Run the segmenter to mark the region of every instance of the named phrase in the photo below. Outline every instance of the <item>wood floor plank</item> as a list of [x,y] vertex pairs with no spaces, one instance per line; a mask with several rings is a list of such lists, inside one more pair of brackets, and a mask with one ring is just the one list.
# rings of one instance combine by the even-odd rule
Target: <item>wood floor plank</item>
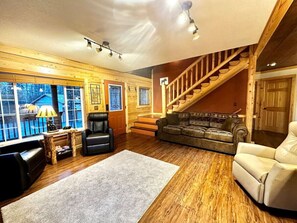
[[[141,223],[153,222],[173,222],[182,223],[186,222],[221,223],[243,223],[248,222],[271,223],[290,223],[297,222],[296,212],[291,212],[283,211],[267,208],[254,202],[233,178],[232,173],[232,166],[233,156],[162,141],[155,138],[131,133],[117,137],[115,141],[116,145],[116,150],[112,153],[84,157],[78,153],[77,157],[71,157],[58,161],[57,165],[47,165],[43,173],[39,178],[22,196],[4,201],[0,202],[0,207],[10,203],[62,179],[121,151],[126,149],[167,162],[180,166],[179,170],[149,208],[140,221]],[[270,140],[265,140],[266,144]]]

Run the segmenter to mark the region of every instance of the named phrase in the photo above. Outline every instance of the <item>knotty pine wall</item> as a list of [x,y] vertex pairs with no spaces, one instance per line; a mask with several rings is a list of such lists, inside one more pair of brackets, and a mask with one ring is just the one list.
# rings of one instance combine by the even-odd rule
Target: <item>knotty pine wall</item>
[[[141,86],[152,88],[152,80],[150,79],[130,74],[107,69],[87,64],[74,61],[64,58],[31,50],[12,47],[4,45],[0,45],[0,81],[15,82],[40,83],[62,85],[79,86],[83,87],[84,95],[85,125],[86,127],[86,117],[89,112],[105,111],[104,88],[104,80],[111,80],[125,83],[126,103],[127,132],[129,128],[136,119],[138,115],[152,112],[152,106],[141,107],[137,107],[137,87]],[[101,104],[92,105],[90,99],[90,84],[98,84],[101,88]]]

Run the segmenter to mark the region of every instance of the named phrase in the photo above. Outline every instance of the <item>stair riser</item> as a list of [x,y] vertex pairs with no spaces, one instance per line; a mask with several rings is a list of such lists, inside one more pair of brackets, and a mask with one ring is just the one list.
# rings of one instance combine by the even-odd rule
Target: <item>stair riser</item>
[[136,129],[132,128],[131,131],[132,133],[136,133],[149,136],[155,136],[155,132],[144,130],[140,129]]
[[134,123],[134,125],[135,127],[146,128],[154,130],[158,130],[158,126],[156,125],[141,123]]

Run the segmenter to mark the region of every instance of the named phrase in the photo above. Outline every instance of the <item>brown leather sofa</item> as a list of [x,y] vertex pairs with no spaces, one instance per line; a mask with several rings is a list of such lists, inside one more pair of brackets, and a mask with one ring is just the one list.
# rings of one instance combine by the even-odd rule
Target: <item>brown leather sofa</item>
[[232,114],[215,113],[195,112],[175,112],[177,113],[168,114],[163,118],[157,121],[158,127],[158,131],[157,135],[159,139],[171,142],[202,148],[225,153],[235,155],[237,148],[237,144],[240,142],[245,142],[248,132],[246,127],[236,115]]
[[7,146],[1,147],[0,150],[0,181],[1,179],[0,188],[0,200],[20,195],[28,188],[32,185],[34,181],[38,178],[43,171],[45,167],[46,163],[45,152],[44,148],[38,140],[23,142]]

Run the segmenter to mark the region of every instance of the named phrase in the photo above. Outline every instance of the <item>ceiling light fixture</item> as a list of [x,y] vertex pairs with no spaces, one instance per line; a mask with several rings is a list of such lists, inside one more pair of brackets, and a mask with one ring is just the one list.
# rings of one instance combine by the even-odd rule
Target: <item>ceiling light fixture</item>
[[269,66],[273,67],[277,65],[277,63],[275,62],[271,62],[273,63],[269,63],[267,64],[268,68]]
[[198,33],[198,28],[194,30],[193,33],[193,40],[197,40],[200,36]]
[[199,38],[198,29],[197,25],[196,25],[194,20],[190,15],[190,10],[192,6],[192,1],[186,1],[182,2],[180,6],[181,6],[182,11],[180,17],[179,15],[179,19],[185,16],[188,18],[189,22],[189,24],[188,31],[192,33],[193,35],[193,40],[195,40]]
[[98,48],[96,48],[96,50],[99,54],[102,50],[102,47],[101,46]]
[[91,41],[87,40],[87,47],[88,49],[92,49],[92,46]]
[[92,44],[94,44],[100,47],[96,48],[96,50],[99,54],[103,49],[106,49],[110,51],[109,56],[112,57],[114,53],[119,55],[119,58],[121,61],[122,57],[122,53],[119,52],[112,49],[111,50],[110,43],[107,41],[103,41],[102,44],[96,42],[92,40],[85,37],[84,39],[87,41],[87,46],[88,48],[92,48]]

